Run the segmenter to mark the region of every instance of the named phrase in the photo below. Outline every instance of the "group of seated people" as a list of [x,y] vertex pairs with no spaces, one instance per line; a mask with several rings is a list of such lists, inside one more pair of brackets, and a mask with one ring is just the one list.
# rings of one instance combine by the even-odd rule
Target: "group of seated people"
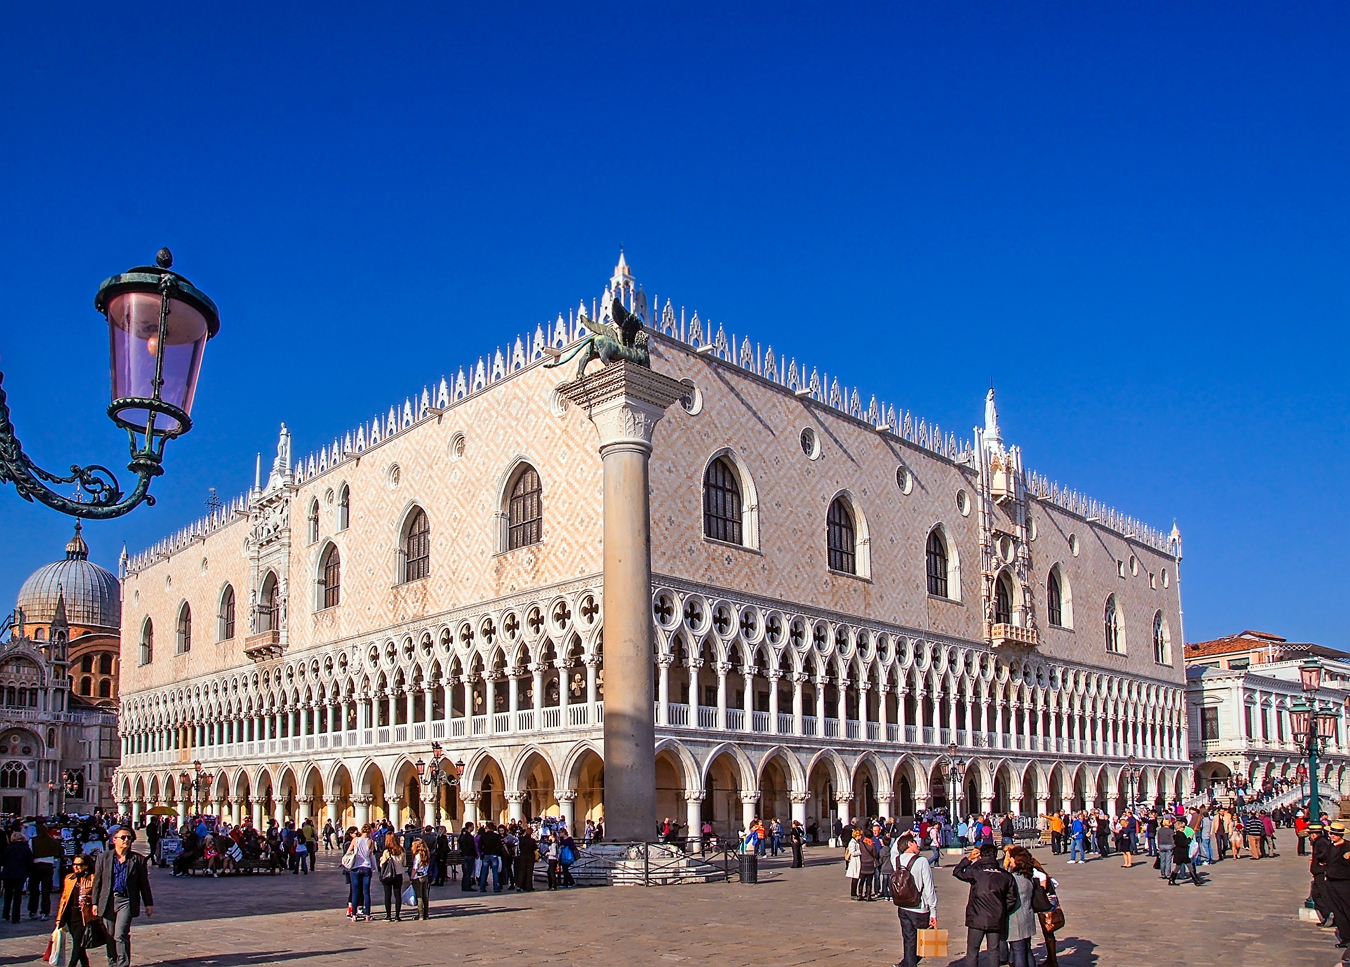
[[184,830],[181,839],[181,852],[173,861],[173,876],[187,876],[196,869],[218,878],[221,874],[265,872],[274,874],[287,869],[288,861],[275,825],[263,834],[247,823],[231,827],[223,825],[213,831],[202,825]]

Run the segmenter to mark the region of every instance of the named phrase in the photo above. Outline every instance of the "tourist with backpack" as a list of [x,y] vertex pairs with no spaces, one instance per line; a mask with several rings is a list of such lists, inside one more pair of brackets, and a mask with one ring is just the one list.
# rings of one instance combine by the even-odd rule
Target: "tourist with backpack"
[[918,842],[911,833],[905,833],[897,838],[891,849],[893,872],[890,879],[891,899],[896,906],[902,934],[903,956],[897,967],[917,967],[917,934],[919,929],[937,929],[937,895],[929,861],[921,854]]

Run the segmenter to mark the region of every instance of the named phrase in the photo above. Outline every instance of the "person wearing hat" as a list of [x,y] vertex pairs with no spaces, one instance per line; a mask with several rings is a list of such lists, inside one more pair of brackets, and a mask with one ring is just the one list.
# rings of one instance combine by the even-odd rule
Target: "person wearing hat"
[[1331,841],[1331,854],[1326,865],[1324,891],[1335,918],[1337,948],[1343,948],[1342,963],[1350,963],[1350,844],[1346,841],[1347,827],[1341,820],[1334,820],[1328,828]]
[[1325,895],[1325,874],[1327,864],[1331,857],[1332,848],[1324,827],[1319,821],[1307,824],[1307,839],[1310,856],[1310,870],[1312,877],[1309,897],[1315,908],[1322,926],[1330,925],[1331,910]]

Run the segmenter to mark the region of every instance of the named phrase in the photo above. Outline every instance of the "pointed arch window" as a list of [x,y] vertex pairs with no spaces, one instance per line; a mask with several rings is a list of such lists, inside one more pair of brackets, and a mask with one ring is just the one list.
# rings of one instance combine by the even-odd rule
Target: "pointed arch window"
[[704,480],[704,535],[711,539],[739,545],[743,544],[742,495],[739,479],[724,457],[719,457],[708,464]]
[[178,619],[176,653],[183,654],[190,651],[192,634],[192,618],[190,606],[186,602],[181,607]]
[[1011,580],[1005,571],[997,577],[995,584],[994,619],[994,624],[1013,624],[1013,592]]
[[153,625],[150,618],[146,618],[142,630],[142,634],[140,644],[140,664],[143,665],[151,663],[153,658]]
[[540,478],[535,468],[527,465],[518,475],[511,490],[508,507],[508,551],[540,542],[542,529],[542,490]]
[[257,633],[269,632],[278,629],[278,580],[275,573],[269,571],[264,579],[258,599],[257,609],[256,628]]
[[233,639],[235,635],[236,617],[236,597],[232,585],[227,584],[221,596],[219,616],[218,640],[225,641]]
[[1153,646],[1155,663],[1163,665],[1171,665],[1170,640],[1170,634],[1162,612],[1160,609],[1155,614],[1153,624]]
[[321,563],[321,608],[325,609],[337,606],[340,602],[340,593],[341,571],[340,553],[336,545],[331,545],[325,553]]
[[948,551],[944,537],[938,528],[934,528],[928,535],[926,547],[926,566],[928,593],[935,596],[945,598],[949,597],[949,564]]
[[429,573],[430,545],[430,531],[428,515],[420,508],[415,508],[406,525],[403,544],[404,564],[404,573],[403,578],[405,582],[419,580],[427,577]]
[[1107,600],[1104,613],[1104,632],[1106,651],[1113,653],[1124,653],[1124,642],[1118,603],[1115,595],[1110,595]]
[[1050,626],[1063,627],[1063,596],[1058,571],[1052,569],[1047,580],[1047,615]]
[[339,493],[336,526],[336,529],[340,531],[348,528],[350,520],[350,486],[344,483],[341,487]]
[[828,566],[832,570],[848,574],[856,574],[856,531],[854,518],[847,501],[842,496],[836,498],[829,507],[827,517]]
[[319,539],[319,504],[317,498],[310,501],[307,519],[307,537],[308,543],[316,543]]

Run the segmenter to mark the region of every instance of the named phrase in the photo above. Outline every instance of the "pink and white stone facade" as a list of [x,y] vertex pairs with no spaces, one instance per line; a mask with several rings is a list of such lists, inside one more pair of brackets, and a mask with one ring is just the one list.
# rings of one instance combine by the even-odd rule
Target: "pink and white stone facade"
[[[981,426],[967,443],[781,358],[665,306],[651,316],[653,370],[689,382],[690,395],[655,427],[650,468],[658,812],[695,826],[706,816],[724,833],[750,815],[827,819],[837,813],[905,814],[949,797],[940,774],[950,743],[968,763],[964,806],[1038,811],[1076,801],[1120,807],[1128,796],[1120,771],[1131,754],[1142,771],[1135,799],[1189,793],[1177,534],[1164,535],[1025,471],[1018,447],[1004,447],[991,392]],[[520,340],[303,460],[293,459],[284,427],[272,469],[235,503],[129,561],[123,589],[122,757],[117,796],[129,810],[182,801],[174,776],[198,758],[216,775],[210,808],[227,815],[429,818],[435,807],[453,820],[559,812],[578,821],[603,815],[602,466],[585,412],[555,392],[574,373],[544,364],[586,332],[579,313]],[[725,459],[741,492],[741,544],[704,537],[704,475],[712,459]],[[510,493],[525,467],[538,471],[543,512],[539,541],[510,549]],[[461,794],[427,792],[414,771],[435,741],[465,767]],[[838,497],[852,519],[854,575],[830,569],[825,520]],[[418,510],[430,523],[429,573],[407,582],[406,531]],[[946,595],[930,593],[926,547],[935,528],[946,551]],[[629,270],[622,262],[606,291],[642,307]],[[196,622],[190,649],[179,654],[174,632],[185,605]],[[1052,625],[1046,586],[1053,571],[1063,599]],[[232,637],[221,610],[228,586],[236,602]],[[1107,602],[1116,614],[1115,649],[1107,650]],[[336,605],[323,580],[341,573]]]

